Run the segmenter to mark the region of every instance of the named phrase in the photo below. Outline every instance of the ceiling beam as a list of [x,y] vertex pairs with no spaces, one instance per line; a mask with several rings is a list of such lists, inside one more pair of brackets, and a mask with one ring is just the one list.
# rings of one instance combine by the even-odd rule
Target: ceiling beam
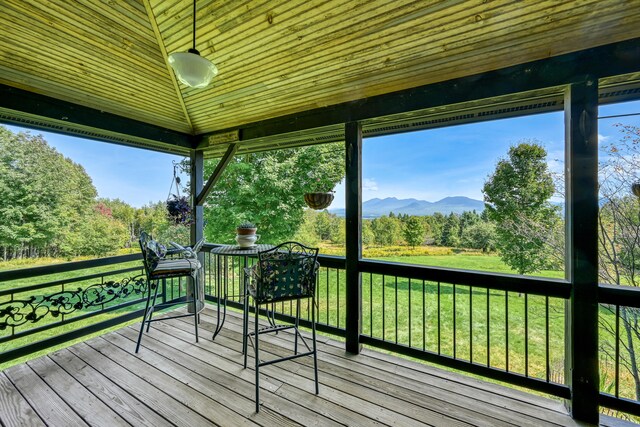
[[[0,108],[36,116],[45,121],[50,120],[58,123],[63,122],[78,125],[95,129],[97,133],[104,130],[105,134],[113,133],[130,136],[186,149],[191,149],[194,144],[193,136],[158,126],[84,106],[2,84],[0,84]],[[54,129],[54,131],[77,136],[72,133]]]
[[640,72],[640,39],[636,38],[624,41],[522,64],[488,72],[400,91],[279,117],[245,125],[238,128],[221,130],[203,135],[205,141],[208,136],[239,129],[240,141],[244,141],[297,131],[368,119],[441,106],[564,85],[575,81],[587,74],[600,78],[636,72]]
[[202,205],[215,184],[219,179],[222,173],[226,167],[233,157],[237,149],[237,144],[233,143],[228,146],[227,150],[216,167],[216,168],[208,180],[201,192],[197,195],[195,205],[197,206]]

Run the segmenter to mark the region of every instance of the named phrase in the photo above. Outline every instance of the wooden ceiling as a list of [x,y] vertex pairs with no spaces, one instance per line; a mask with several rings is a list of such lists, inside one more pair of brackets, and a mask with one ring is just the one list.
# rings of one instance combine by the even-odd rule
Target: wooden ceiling
[[178,83],[166,61],[169,53],[187,50],[191,46],[192,4],[191,0],[0,0],[0,83],[50,97],[187,134],[199,134],[227,130],[273,118],[493,70],[602,45],[640,37],[640,0],[523,1],[483,0],[412,1],[408,0],[198,0],[196,49],[218,66],[219,74],[207,89],[192,89]]

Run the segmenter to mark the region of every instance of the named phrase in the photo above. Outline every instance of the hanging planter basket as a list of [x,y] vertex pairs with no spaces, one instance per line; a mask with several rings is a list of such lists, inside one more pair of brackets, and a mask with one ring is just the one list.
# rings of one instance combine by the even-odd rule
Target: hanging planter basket
[[173,195],[166,203],[168,214],[170,220],[177,225],[190,225],[192,221],[192,210],[190,205],[189,200],[186,196]]
[[305,193],[304,196],[305,203],[312,209],[319,210],[327,208],[332,202],[334,198],[333,192],[314,192],[310,193]]

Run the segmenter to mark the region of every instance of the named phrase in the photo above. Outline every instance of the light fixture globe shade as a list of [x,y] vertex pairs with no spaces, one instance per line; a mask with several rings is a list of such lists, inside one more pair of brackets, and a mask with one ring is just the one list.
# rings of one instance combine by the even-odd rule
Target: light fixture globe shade
[[210,61],[200,56],[198,51],[190,48],[188,52],[183,52],[173,53],[169,55],[168,60],[169,64],[174,70],[179,81],[188,86],[196,88],[203,88],[207,86],[218,72],[217,67]]

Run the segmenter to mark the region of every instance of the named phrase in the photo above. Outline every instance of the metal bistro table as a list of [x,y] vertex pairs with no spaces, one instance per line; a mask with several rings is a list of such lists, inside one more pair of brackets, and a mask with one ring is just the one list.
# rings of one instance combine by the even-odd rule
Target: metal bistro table
[[[248,267],[248,261],[250,257],[256,257],[259,252],[268,250],[274,247],[274,245],[266,244],[257,244],[252,247],[246,248],[241,248],[236,245],[225,245],[219,246],[211,250],[210,253],[218,256],[216,265],[217,269],[216,275],[217,289],[217,307],[218,311],[216,327],[212,339],[215,339],[223,327],[226,318],[227,304],[227,298],[237,296],[244,297],[244,295],[228,295],[227,261],[227,257],[242,257],[244,261],[242,267],[244,268]],[[244,273],[244,269],[241,269],[240,276],[240,284],[243,285]],[[222,317],[221,314],[221,299],[223,299],[222,310]],[[224,273],[222,273],[222,265],[224,265]],[[224,290],[224,298],[221,297]]]

